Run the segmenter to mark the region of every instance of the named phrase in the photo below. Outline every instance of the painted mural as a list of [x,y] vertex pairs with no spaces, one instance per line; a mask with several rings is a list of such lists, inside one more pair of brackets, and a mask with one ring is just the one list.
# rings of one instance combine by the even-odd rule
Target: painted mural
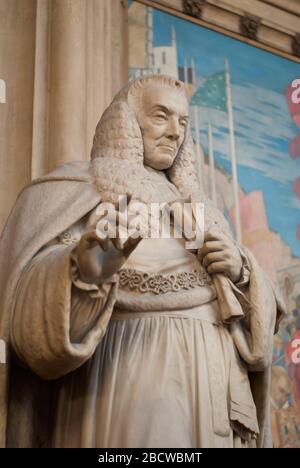
[[237,238],[241,238],[244,245],[252,250],[263,267],[280,286],[287,305],[288,315],[274,341],[271,394],[273,439],[276,447],[300,447],[300,134],[300,99],[292,100],[296,80],[300,78],[300,64],[270,53],[176,17],[135,2],[129,2],[129,62],[131,78],[151,73],[164,73],[180,79],[185,82],[189,90],[192,121],[192,131],[196,149],[200,180],[205,191],[225,214]]

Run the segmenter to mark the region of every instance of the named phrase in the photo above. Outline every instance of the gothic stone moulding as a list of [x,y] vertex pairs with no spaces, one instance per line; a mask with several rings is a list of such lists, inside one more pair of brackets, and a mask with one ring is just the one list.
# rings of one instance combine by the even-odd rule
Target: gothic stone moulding
[[203,8],[206,2],[206,0],[183,0],[183,9],[185,13],[193,17],[200,19],[202,18],[203,10]]
[[[289,3],[286,9],[279,0],[252,0],[206,0],[136,0],[163,9],[174,14],[175,12],[182,13],[202,22],[213,28],[220,28],[232,35],[237,37],[242,36],[248,40],[254,41],[258,47],[261,47],[290,59],[299,60],[299,43],[298,32],[300,29],[300,16],[298,10],[299,7],[292,8],[293,3]],[[291,2],[295,1],[300,3],[300,0],[284,0]],[[256,16],[256,12],[259,12],[259,17]]]
[[296,56],[300,57],[300,32],[293,37],[292,44],[292,48],[293,52]]
[[258,38],[258,33],[259,27],[261,23],[261,19],[257,16],[251,15],[247,14],[249,15],[245,15],[240,18],[240,33],[244,36],[253,40],[257,40]]

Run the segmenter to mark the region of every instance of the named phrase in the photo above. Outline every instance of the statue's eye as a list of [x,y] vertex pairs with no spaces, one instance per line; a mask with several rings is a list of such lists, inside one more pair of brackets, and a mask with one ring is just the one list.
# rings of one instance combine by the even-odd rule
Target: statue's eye
[[187,121],[185,120],[181,120],[179,123],[181,127],[186,128],[187,124]]
[[161,122],[162,122],[166,121],[167,117],[165,113],[160,112],[160,113],[155,114],[154,116],[156,121]]

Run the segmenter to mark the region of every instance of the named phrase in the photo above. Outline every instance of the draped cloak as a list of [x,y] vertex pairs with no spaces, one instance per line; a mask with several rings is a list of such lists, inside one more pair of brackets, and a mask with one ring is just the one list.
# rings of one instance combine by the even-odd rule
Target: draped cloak
[[[0,337],[6,344],[6,364],[0,364],[0,446],[21,447],[46,447],[51,445],[51,429],[53,422],[53,406],[55,399],[55,380],[65,374],[61,361],[64,355],[72,349],[74,367],[67,372],[80,368],[94,353],[105,332],[105,327],[95,325],[84,337],[83,341],[74,345],[68,336],[69,330],[57,326],[57,334],[66,336],[66,349],[57,348],[57,367],[51,378],[47,373],[47,380],[36,375],[27,367],[18,361],[11,344],[11,326],[14,314],[18,285],[25,269],[39,252],[49,243],[86,216],[101,202],[101,194],[97,189],[89,170],[89,163],[79,162],[63,166],[52,173],[35,181],[22,191],[8,220],[0,240],[0,282],[1,286],[0,307]],[[245,323],[237,322],[228,328],[242,361],[246,364],[256,409],[259,428],[258,447],[271,447],[269,403],[269,395],[272,336],[284,311],[281,300],[263,271],[257,264],[250,252],[244,249],[251,268],[251,275],[247,293],[247,301],[239,301],[247,319]],[[103,313],[109,317],[115,305],[118,286],[113,284],[103,308]],[[234,297],[239,297],[238,292],[230,288],[222,292],[229,302]],[[70,297],[61,297],[62,302],[70,300]],[[53,335],[53,346],[56,342]]]

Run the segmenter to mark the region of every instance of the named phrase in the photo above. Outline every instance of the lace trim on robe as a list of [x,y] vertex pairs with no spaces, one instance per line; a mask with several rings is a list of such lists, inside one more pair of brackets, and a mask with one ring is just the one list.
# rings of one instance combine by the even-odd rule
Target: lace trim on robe
[[119,273],[119,286],[123,289],[138,291],[142,293],[165,294],[171,292],[176,292],[182,290],[188,290],[203,286],[211,285],[212,281],[210,277],[204,269],[199,271],[195,270],[192,272],[180,272],[172,274],[150,274],[132,269],[121,269]]

